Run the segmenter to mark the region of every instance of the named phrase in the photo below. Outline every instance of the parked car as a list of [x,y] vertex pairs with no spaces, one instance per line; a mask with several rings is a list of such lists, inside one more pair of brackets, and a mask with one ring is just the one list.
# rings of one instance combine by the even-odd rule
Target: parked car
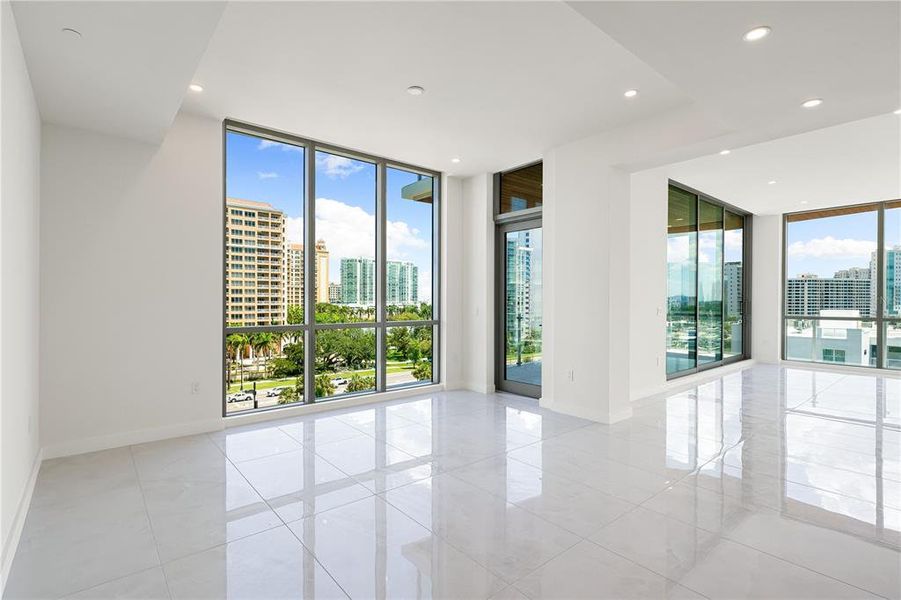
[[345,385],[349,383],[349,380],[346,378],[341,377],[333,379],[332,378],[331,383],[334,385]]
[[274,388],[267,390],[266,395],[266,397],[276,397],[280,396],[282,392],[285,388],[283,387],[276,387],[278,388]]
[[254,395],[252,390],[241,390],[243,391],[236,392],[232,394],[227,397],[227,402],[230,403],[237,402],[250,401],[254,400]]

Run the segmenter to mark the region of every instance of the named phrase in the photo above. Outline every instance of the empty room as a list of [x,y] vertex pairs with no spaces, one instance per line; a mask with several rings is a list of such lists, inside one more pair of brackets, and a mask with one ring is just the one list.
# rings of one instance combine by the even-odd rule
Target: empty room
[[358,1],[0,0],[0,596],[4,599],[693,599],[901,599],[901,1]]

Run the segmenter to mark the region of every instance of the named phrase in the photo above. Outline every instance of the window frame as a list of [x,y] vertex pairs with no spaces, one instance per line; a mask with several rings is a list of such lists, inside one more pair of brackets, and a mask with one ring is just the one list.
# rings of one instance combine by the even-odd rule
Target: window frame
[[[783,361],[793,361],[814,364],[837,365],[850,368],[898,370],[894,368],[885,366],[888,348],[886,330],[888,325],[901,325],[901,315],[887,315],[885,303],[885,210],[901,208],[901,199],[889,199],[875,202],[865,202],[783,213],[781,236],[782,262],[781,300],[781,326],[782,330],[780,356]],[[824,214],[821,218],[853,213],[866,212],[873,210],[877,214],[876,234],[876,314],[863,317],[788,315],[788,277],[787,232],[788,224],[800,216],[827,213],[834,211],[834,215]],[[787,325],[790,320],[868,321],[873,323],[876,333],[875,347],[876,351],[876,364],[837,363],[820,360],[806,360],[788,357]]]
[[[443,325],[441,318],[441,195],[443,176],[442,172],[378,156],[234,119],[224,119],[222,123],[222,221],[219,226],[222,239],[221,349],[222,365],[222,384],[221,397],[223,418],[252,414],[360,396],[364,396],[440,383],[440,343]],[[304,248],[315,248],[316,235],[315,226],[316,152],[319,151],[376,164],[375,236],[376,242],[375,321],[347,323],[317,323],[315,317],[315,251],[304,251],[304,282],[313,282],[312,286],[304,284],[304,322],[297,324],[229,327],[227,323],[228,269],[226,228],[230,225],[227,201],[227,143],[229,131],[304,148]],[[389,321],[386,314],[387,228],[387,171],[390,167],[432,178],[432,234],[431,265],[432,271],[432,319],[412,321]],[[228,385],[226,339],[233,333],[253,333],[262,331],[299,331],[303,333],[304,355],[304,392],[302,402],[228,413],[227,398]],[[316,332],[323,329],[374,328],[376,335],[376,386],[374,390],[348,393],[316,399],[315,391]],[[432,379],[387,386],[386,343],[387,328],[397,326],[432,327]]]
[[[751,324],[752,314],[751,291],[753,215],[747,211],[675,180],[668,178],[667,193],[667,209],[669,201],[669,188],[674,187],[696,197],[696,208],[699,214],[696,233],[700,233],[700,205],[702,201],[718,206],[723,212],[724,233],[725,231],[725,211],[730,212],[743,218],[742,240],[742,328],[742,353],[726,356],[722,348],[725,336],[722,321],[725,317],[725,290],[723,290],[722,299],[720,342],[721,346],[720,360],[700,364],[697,356],[698,334],[697,330],[700,322],[700,303],[698,299],[699,274],[698,265],[700,251],[695,255],[695,294],[696,354],[694,367],[671,373],[666,372],[666,353],[668,348],[664,348],[662,365],[668,382],[676,379],[752,358],[751,337]],[[724,247],[720,257],[720,273],[723,286],[725,282],[725,232],[723,241]],[[668,299],[668,275],[667,273],[666,293]],[[664,319],[667,319],[667,309],[664,308]],[[664,263],[668,263],[667,256]],[[664,306],[669,306],[665,301]]]

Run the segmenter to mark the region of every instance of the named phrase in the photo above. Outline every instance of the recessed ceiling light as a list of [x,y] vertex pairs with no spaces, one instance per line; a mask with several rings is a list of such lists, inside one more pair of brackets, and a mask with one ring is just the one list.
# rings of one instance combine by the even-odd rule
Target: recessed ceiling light
[[803,200],[799,203],[803,205],[805,205],[809,203],[807,202],[809,201]]
[[451,162],[455,164],[462,162],[461,161],[461,159],[457,157],[455,157],[451,159]]
[[638,95],[638,90],[634,89],[630,89],[625,92],[624,95],[627,98],[632,98]]
[[897,109],[898,110],[893,111],[893,114],[897,115],[901,115],[901,108]]
[[407,93],[414,96],[419,96],[424,94],[425,90],[423,87],[414,85],[407,88]]
[[750,42],[757,41],[766,37],[770,34],[771,28],[767,26],[761,26],[753,28],[744,34],[743,39]]
[[189,86],[189,90],[193,92],[198,92],[196,93],[202,92],[204,88],[199,84],[195,83],[191,83]]
[[721,150],[719,154],[724,156],[727,155],[731,153],[731,150],[727,149],[723,149],[725,150]]
[[804,108],[814,108],[822,104],[823,100],[819,98],[813,98],[805,101],[800,105]]
[[769,182],[768,180],[768,185],[775,185],[777,183],[776,180],[770,180]]
[[72,39],[80,39],[82,36],[81,32],[72,28],[66,27],[61,29],[61,33]]

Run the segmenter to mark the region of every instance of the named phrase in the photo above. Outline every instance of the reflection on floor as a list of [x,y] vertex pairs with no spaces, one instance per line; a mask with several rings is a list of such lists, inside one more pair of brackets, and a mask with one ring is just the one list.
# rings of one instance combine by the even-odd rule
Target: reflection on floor
[[541,385],[541,359],[539,358],[518,365],[514,363],[506,365],[506,378],[512,381],[535,385]]
[[901,379],[756,365],[680,393],[638,402],[632,419],[609,427],[539,410],[531,401],[511,396],[457,392],[246,427],[45,462],[6,592],[7,597],[238,598],[331,597],[578,598],[672,597],[691,598],[826,598],[899,597],[901,560]]

